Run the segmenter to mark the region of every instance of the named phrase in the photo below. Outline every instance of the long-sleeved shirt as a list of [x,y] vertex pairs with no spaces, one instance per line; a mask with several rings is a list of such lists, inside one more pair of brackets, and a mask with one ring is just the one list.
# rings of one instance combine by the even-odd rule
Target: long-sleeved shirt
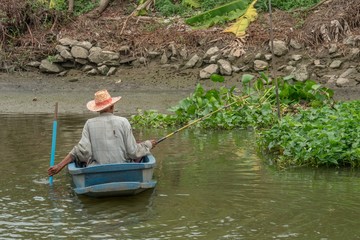
[[117,163],[129,162],[132,159],[136,159],[149,154],[153,144],[148,140],[144,142],[137,143],[133,135],[130,123],[126,118],[116,116],[111,113],[102,113],[97,117],[89,119],[85,124],[82,132],[82,136],[78,144],[71,150],[70,154],[77,157],[82,162],[86,162],[90,165]]

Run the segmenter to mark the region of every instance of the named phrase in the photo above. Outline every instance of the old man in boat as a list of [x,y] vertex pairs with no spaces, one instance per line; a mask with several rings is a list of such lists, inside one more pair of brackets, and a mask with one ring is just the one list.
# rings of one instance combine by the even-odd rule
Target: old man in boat
[[121,96],[115,97],[111,97],[107,90],[101,90],[97,92],[96,91],[94,100],[88,102],[87,107],[90,111],[99,112],[99,116],[87,120],[82,131],[82,136],[79,142],[61,162],[53,166],[48,169],[48,175],[53,176],[62,170],[65,166],[74,161],[79,164],[82,164],[88,166],[94,165],[131,162],[144,156],[150,154],[150,149],[156,146],[156,140],[147,140],[143,142],[137,143],[134,136],[129,122],[126,118],[114,115],[114,104],[118,102],[121,98]]

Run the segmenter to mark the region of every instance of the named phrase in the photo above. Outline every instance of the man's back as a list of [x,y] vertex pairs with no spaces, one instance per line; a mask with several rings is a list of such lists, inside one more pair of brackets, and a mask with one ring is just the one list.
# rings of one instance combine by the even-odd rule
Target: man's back
[[131,127],[127,119],[122,117],[116,116],[110,113],[103,113],[96,117],[88,120],[84,127],[84,131],[88,131],[92,152],[92,157],[95,161],[89,165],[96,164],[123,163],[129,160],[128,152],[131,152],[131,149],[127,149],[131,146],[136,145],[136,143],[131,132]]

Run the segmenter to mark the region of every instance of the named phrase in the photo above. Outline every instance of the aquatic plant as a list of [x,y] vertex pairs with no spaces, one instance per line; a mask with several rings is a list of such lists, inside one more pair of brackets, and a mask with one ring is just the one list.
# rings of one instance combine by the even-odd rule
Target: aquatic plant
[[292,115],[288,115],[281,119],[278,124],[274,124],[270,129],[258,132],[258,136],[257,141],[261,149],[268,153],[275,154],[274,163],[282,167],[294,165],[299,166],[303,165],[312,166],[343,166],[360,167],[360,161],[360,101],[351,101],[338,103],[333,106],[324,106],[320,108],[316,108],[300,109],[298,114]]
[[[131,117],[132,125],[140,127],[157,127],[180,126],[202,117],[230,103],[236,103],[227,108],[212,115],[199,123],[199,126],[205,128],[222,129],[245,128],[251,127],[256,128],[268,128],[277,122],[276,107],[275,87],[265,74],[262,73],[256,80],[254,75],[244,74],[242,78],[242,86],[229,88],[222,86],[216,89],[205,90],[200,83],[197,85],[193,93],[188,97],[182,100],[175,106],[168,110],[174,113],[169,115],[152,111],[139,111],[139,114]],[[331,103],[332,91],[317,84],[313,81],[297,82],[292,82],[291,79],[278,78],[282,114],[288,114],[296,111],[297,107],[317,107]],[[222,76],[215,75],[210,79],[220,84],[224,81]],[[243,96],[249,96],[244,99]]]

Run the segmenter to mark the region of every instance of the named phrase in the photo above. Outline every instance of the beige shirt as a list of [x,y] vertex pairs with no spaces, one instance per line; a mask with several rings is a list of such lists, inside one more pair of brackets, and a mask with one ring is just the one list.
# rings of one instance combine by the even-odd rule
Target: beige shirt
[[77,156],[80,161],[89,163],[87,165],[107,164],[128,162],[146,155],[149,154],[152,147],[151,141],[148,140],[141,143],[136,143],[135,137],[133,135],[129,121],[125,118],[113,115],[112,113],[102,113],[97,117],[87,120],[84,126],[81,139],[77,145],[70,152],[73,156]]

